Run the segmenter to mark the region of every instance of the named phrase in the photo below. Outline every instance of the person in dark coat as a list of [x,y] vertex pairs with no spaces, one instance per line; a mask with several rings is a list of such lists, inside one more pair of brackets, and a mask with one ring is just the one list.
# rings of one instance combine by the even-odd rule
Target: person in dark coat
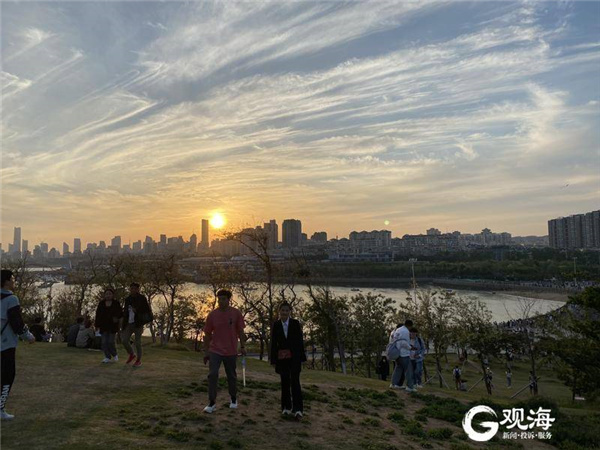
[[67,346],[70,347],[75,347],[78,334],[81,327],[84,323],[84,317],[78,317],[77,322],[69,327],[67,335]]
[[285,301],[279,308],[280,319],[275,322],[272,327],[270,361],[281,378],[281,406],[283,415],[293,414],[298,420],[302,418],[303,412],[303,402],[300,381],[301,364],[307,360],[305,352],[302,328],[299,321],[291,318],[291,305]]
[[119,323],[123,314],[120,304],[114,297],[114,293],[113,289],[109,288],[104,291],[104,299],[99,304],[96,311],[95,324],[101,333],[102,341],[102,347],[105,357],[103,363],[115,362],[119,361],[115,344],[115,338],[116,334],[119,330]]
[[[137,283],[131,283],[130,288],[130,295],[125,299],[123,311],[124,314],[122,326],[121,337],[122,343],[129,355],[126,365],[130,363],[135,359],[134,367],[141,366],[142,349],[141,340],[144,325],[153,320],[152,312],[146,297],[140,293],[140,285]],[[137,355],[133,351],[130,341],[132,335],[135,335],[135,343]]]
[[386,356],[383,356],[380,361],[378,367],[378,373],[380,376],[381,380],[386,381],[389,374],[390,369],[389,366],[389,362]]

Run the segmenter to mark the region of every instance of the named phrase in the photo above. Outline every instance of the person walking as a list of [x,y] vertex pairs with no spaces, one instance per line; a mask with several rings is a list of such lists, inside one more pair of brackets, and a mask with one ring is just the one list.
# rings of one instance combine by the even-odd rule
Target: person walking
[[270,361],[281,378],[281,406],[283,415],[292,415],[299,420],[303,417],[303,400],[300,380],[301,364],[307,360],[305,351],[302,327],[299,321],[290,317],[291,311],[291,305],[284,301],[279,307],[279,319],[272,325]]
[[19,299],[13,292],[14,287],[13,272],[9,270],[1,270],[1,306],[0,310],[1,342],[1,376],[0,383],[1,387],[0,396],[0,420],[14,420],[14,415],[10,414],[5,411],[5,406],[11,389],[14,382],[16,371],[16,349],[19,337],[31,343],[35,342],[35,337],[28,330],[21,315]]
[[[150,323],[153,319],[151,308],[146,297],[140,293],[140,284],[133,282],[130,286],[130,295],[125,299],[123,311],[124,315],[121,336],[122,343],[129,355],[126,364],[130,363],[135,359],[134,367],[140,367],[141,363],[142,351],[141,338],[145,324]],[[133,352],[130,341],[132,335],[135,335],[135,344],[137,354]]]
[[405,377],[407,385],[405,389],[409,392],[415,392],[414,385],[414,376],[412,366],[410,359],[410,353],[412,349],[410,343],[410,333],[409,329],[413,326],[413,321],[409,319],[405,321],[404,325],[398,327],[391,335],[390,342],[396,342],[396,345],[399,350],[400,355],[396,361],[396,366],[393,373],[390,387],[397,389],[404,389],[401,379]]
[[114,297],[114,290],[108,287],[104,292],[104,297],[100,302],[97,308],[95,318],[95,324],[101,334],[102,349],[105,356],[101,363],[118,362],[118,357],[115,345],[115,338],[116,334],[119,330],[119,323],[123,314],[120,304]]
[[222,289],[217,292],[218,308],[214,310],[208,315],[204,329],[204,364],[209,363],[209,387],[208,391],[209,403],[203,411],[210,414],[216,410],[217,389],[220,365],[223,363],[227,377],[231,409],[237,409],[237,376],[236,372],[237,352],[237,342],[239,337],[242,356],[246,356],[244,330],[245,326],[242,314],[239,310],[230,306],[232,294],[230,290]]
[[506,371],[507,388],[509,388],[509,390],[512,386],[512,372],[510,368],[509,367]]
[[456,391],[457,390],[461,390],[462,377],[461,379],[462,374],[461,370],[458,366],[456,364],[453,370],[453,378],[455,382]]

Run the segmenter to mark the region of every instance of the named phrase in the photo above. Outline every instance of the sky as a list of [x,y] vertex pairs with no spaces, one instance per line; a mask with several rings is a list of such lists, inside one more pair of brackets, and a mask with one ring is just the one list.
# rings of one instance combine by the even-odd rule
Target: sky
[[12,238],[14,226],[20,226],[31,245],[44,241],[57,247],[76,236],[88,243],[121,235],[124,243],[149,236],[200,234],[200,220],[219,210],[232,228],[260,224],[271,219],[300,218],[304,232],[327,231],[330,237],[345,236],[352,230],[390,229],[395,237],[436,227],[443,231],[478,232],[485,227],[518,235],[545,235],[548,219],[600,209],[600,2],[328,2],[286,1],[270,2],[1,2],[2,115],[1,216],[3,249]]

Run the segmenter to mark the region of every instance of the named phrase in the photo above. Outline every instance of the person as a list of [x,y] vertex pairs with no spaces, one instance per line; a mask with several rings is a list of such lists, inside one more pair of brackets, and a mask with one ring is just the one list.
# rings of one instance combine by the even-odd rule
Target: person
[[0,407],[0,420],[13,420],[15,416],[10,414],[5,411],[5,406],[9,396],[10,391],[14,382],[16,371],[16,349],[19,337],[31,343],[35,342],[35,338],[28,330],[22,318],[21,313],[19,300],[17,296],[13,294],[14,285],[13,272],[4,268],[1,272],[1,296],[0,320],[1,332],[1,343],[0,348],[1,352]]
[[108,287],[104,292],[104,298],[100,301],[96,311],[95,322],[96,326],[100,331],[102,338],[102,348],[105,357],[101,363],[118,362],[118,356],[115,344],[115,336],[119,329],[119,322],[123,314],[120,304],[114,297],[114,290]]
[[42,317],[36,317],[33,324],[29,327],[29,331],[33,334],[37,342],[48,342],[48,334],[42,324]]
[[415,392],[414,385],[414,379],[411,361],[410,360],[410,353],[412,349],[410,343],[410,335],[409,328],[413,326],[412,320],[408,319],[391,334],[390,342],[396,342],[396,345],[399,349],[400,355],[396,361],[396,366],[392,375],[392,381],[390,387],[397,389],[403,389],[401,379],[406,378],[406,392]]
[[87,319],[85,323],[81,325],[76,341],[76,348],[91,348],[95,338],[95,333],[92,324],[91,320]]
[[534,376],[533,371],[530,371],[529,374],[529,384],[530,394],[533,395],[536,393],[537,389],[537,378]]
[[378,372],[381,378],[381,380],[386,381],[388,376],[389,376],[389,362],[386,356],[382,356],[378,366]]
[[[152,312],[146,297],[140,293],[140,285],[137,283],[131,283],[130,288],[130,294],[125,300],[123,309],[124,313],[123,325],[121,333],[121,339],[124,346],[129,355],[126,364],[130,363],[135,359],[134,367],[141,367],[142,350],[141,339],[144,325],[151,322],[153,319]],[[130,341],[133,334],[135,335],[135,344],[137,355],[133,351]]]
[[512,372],[510,368],[508,368],[506,372],[507,388],[511,388],[512,384]]
[[462,376],[461,370],[458,366],[456,364],[453,370],[453,376],[455,383],[456,390],[460,390],[461,388],[461,374]]
[[84,317],[78,317],[75,324],[71,325],[68,330],[67,337],[67,346],[70,347],[75,347],[78,334],[81,327],[84,323]]
[[221,288],[217,293],[218,308],[214,310],[208,315],[204,329],[204,364],[209,363],[209,387],[208,392],[209,404],[204,408],[204,412],[211,414],[216,410],[216,402],[219,371],[222,362],[226,373],[230,398],[230,409],[237,409],[237,376],[236,372],[237,352],[237,342],[239,337],[242,356],[246,356],[244,330],[245,326],[242,314],[239,310],[230,306],[230,302],[232,295],[231,291]]
[[303,417],[303,399],[300,381],[301,364],[307,360],[305,351],[302,327],[299,321],[290,317],[291,311],[291,305],[284,301],[279,307],[279,319],[272,325],[270,361],[281,378],[281,406],[283,415],[292,415],[299,420]]
[[61,329],[55,329],[53,333],[52,332],[52,337],[51,342],[64,342],[64,337]]
[[419,335],[418,329],[413,328],[411,332],[411,340],[413,340],[415,349],[414,356],[414,372],[415,386],[418,388],[423,388],[422,381],[424,359],[426,350],[424,341],[422,339]]

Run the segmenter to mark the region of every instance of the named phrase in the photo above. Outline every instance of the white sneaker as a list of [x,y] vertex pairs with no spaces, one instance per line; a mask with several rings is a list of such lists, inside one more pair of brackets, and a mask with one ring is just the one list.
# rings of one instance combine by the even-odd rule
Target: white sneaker
[[292,413],[292,411],[288,409],[283,409],[282,414],[283,415],[291,415]]
[[416,389],[407,387],[405,390],[410,393],[418,391]]
[[110,363],[111,361],[112,360],[108,358],[104,358],[102,361],[102,363]]
[[417,384],[415,387],[419,389],[423,388],[423,385]]
[[236,409],[238,408],[238,404],[236,400],[236,402],[230,401],[230,403],[229,408],[232,409]]
[[216,403],[213,405],[212,406],[208,405],[204,408],[204,412],[207,413],[212,414],[216,409]]
[[116,355],[114,356],[112,361],[114,362],[118,362],[118,355]]
[[303,413],[301,411],[297,411],[295,414],[295,418],[299,420],[300,419],[303,417]]
[[0,416],[1,420],[12,420],[14,419],[14,415],[8,414],[3,408],[0,412]]

